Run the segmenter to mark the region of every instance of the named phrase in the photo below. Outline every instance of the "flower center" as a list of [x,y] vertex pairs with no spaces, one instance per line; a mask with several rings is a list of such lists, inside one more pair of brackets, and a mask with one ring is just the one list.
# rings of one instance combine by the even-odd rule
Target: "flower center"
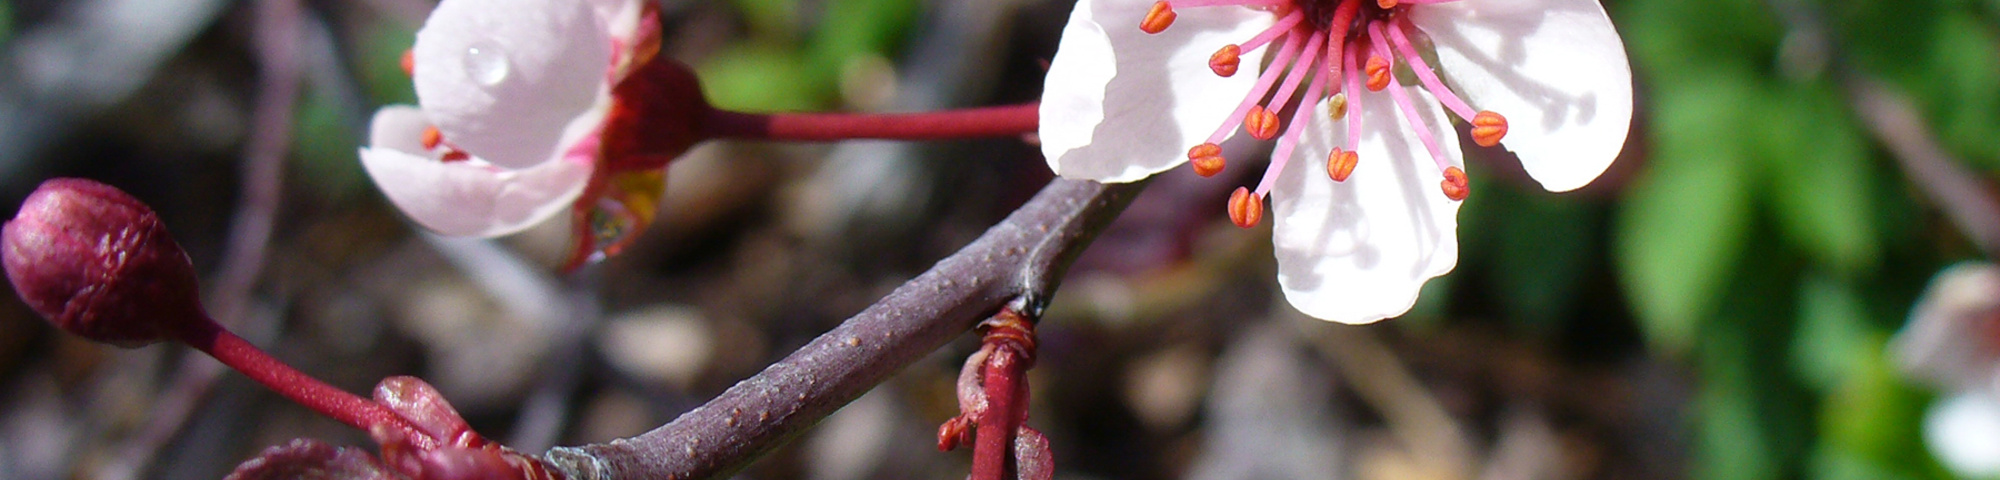
[[1199,175],[1214,176],[1228,165],[1219,145],[1239,127],[1259,140],[1278,139],[1266,170],[1256,189],[1239,188],[1227,205],[1232,221],[1245,228],[1255,225],[1261,217],[1262,202],[1305,133],[1305,127],[1323,100],[1329,107],[1324,114],[1347,123],[1346,143],[1333,149],[1326,161],[1326,171],[1332,181],[1344,182],[1361,161],[1356,151],[1362,130],[1361,115],[1346,115],[1361,108],[1360,88],[1387,93],[1442,174],[1440,189],[1450,200],[1463,200],[1469,192],[1467,177],[1439,145],[1439,134],[1422,122],[1416,101],[1395,79],[1398,63],[1417,80],[1417,84],[1455,115],[1471,124],[1474,143],[1491,148],[1507,134],[1507,120],[1497,112],[1475,110],[1448,88],[1426,62],[1414,39],[1422,39],[1421,31],[1407,18],[1407,11],[1428,4],[1461,0],[1163,0],[1156,2],[1139,26],[1146,33],[1159,33],[1172,25],[1177,16],[1176,7],[1249,7],[1270,10],[1278,19],[1271,27],[1245,41],[1220,47],[1210,58],[1210,68],[1216,76],[1231,77],[1241,68],[1241,53],[1270,45],[1275,53],[1238,107],[1206,141],[1189,149],[1190,164]]

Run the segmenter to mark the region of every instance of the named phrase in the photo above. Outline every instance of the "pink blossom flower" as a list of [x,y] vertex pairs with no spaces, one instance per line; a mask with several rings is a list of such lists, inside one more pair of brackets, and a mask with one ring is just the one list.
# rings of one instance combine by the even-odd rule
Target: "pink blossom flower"
[[699,140],[693,120],[709,110],[691,73],[678,63],[656,59],[659,35],[656,11],[640,0],[443,0],[425,23],[406,61],[421,104],[380,109],[371,123],[370,146],[360,150],[361,162],[388,198],[419,224],[446,235],[495,236],[518,232],[571,208],[577,245],[571,264],[613,253],[651,220],[664,185],[663,170],[667,162]]
[[1407,312],[1423,283],[1452,269],[1457,261],[1456,213],[1469,187],[1450,117],[1468,122],[1473,140],[1483,146],[1503,145],[1517,155],[1528,173],[1552,192],[1577,189],[1600,175],[1624,145],[1632,107],[1630,70],[1621,40],[1596,0],[1079,0],[1046,79],[1039,136],[1051,167],[1061,176],[1109,182],[1132,182],[1188,162],[1205,177],[1231,165],[1220,146],[1241,128],[1260,140],[1277,140],[1259,185],[1238,189],[1227,210],[1238,225],[1253,226],[1262,218],[1264,198],[1271,198],[1280,285],[1291,304],[1311,316],[1348,323],[1367,323]]

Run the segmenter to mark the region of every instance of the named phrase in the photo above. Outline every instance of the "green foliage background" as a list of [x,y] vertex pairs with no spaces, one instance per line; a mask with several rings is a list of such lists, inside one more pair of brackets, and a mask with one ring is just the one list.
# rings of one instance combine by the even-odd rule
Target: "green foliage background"
[[[1631,0],[1608,5],[1628,44],[1640,86],[1645,171],[1616,208],[1611,247],[1620,280],[1650,347],[1691,364],[1701,389],[1689,411],[1695,433],[1693,476],[1708,479],[1818,478],[1889,479],[1951,478],[1931,460],[1917,430],[1930,393],[1911,384],[1886,363],[1883,344],[1900,325],[1927,278],[1945,265],[1978,256],[1899,173],[1889,153],[1861,126],[1838,78],[1840,68],[1881,79],[1915,99],[1939,139],[1957,156],[1986,172],[2000,165],[2000,39],[1995,2],[1947,0],[1812,1],[1793,6],[1819,15],[1835,48],[1815,53],[1769,3],[1722,0]],[[1524,273],[1517,283],[1534,282],[1545,273]]]

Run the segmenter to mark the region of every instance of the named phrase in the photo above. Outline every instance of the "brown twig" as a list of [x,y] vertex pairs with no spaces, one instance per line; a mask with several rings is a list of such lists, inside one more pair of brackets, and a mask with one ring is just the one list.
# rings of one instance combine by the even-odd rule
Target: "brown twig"
[[2000,197],[1990,185],[1980,181],[1981,176],[1967,167],[1939,144],[1910,100],[1904,95],[1867,76],[1851,73],[1845,82],[1851,104],[1860,118],[1888,148],[1913,185],[1926,194],[1970,241],[1981,249],[1989,259],[2000,259],[2000,203],[1995,203]]
[[[210,305],[215,305],[214,316],[224,324],[239,329],[254,339],[264,336],[270,328],[250,322],[250,292],[263,269],[282,196],[283,164],[291,142],[291,123],[300,89],[300,60],[302,9],[300,0],[276,0],[256,3],[253,8],[255,25],[251,37],[260,72],[260,87],[249,123],[254,127],[245,141],[239,206],[229,232],[226,255],[219,267]],[[137,434],[115,450],[122,453],[105,474],[107,478],[135,478],[165,444],[183,428],[225,370],[219,363],[196,360],[198,353],[188,351],[147,423]]]
[[1959,230],[1990,259],[2000,259],[2000,193],[1940,144],[1920,112],[1909,98],[1876,78],[1848,64],[1842,56],[1838,38],[1826,25],[1823,14],[1807,3],[1796,0],[1770,0],[1769,4],[1793,30],[1792,37],[1825,59],[1825,66],[1844,87],[1855,114],[1889,150],[1912,184],[1938,206]]
[[639,436],[600,444],[552,449],[546,457],[578,480],[726,478],[766,452],[792,438],[911,363],[957,337],[1004,306],[1037,316],[1065,271],[1083,249],[1143,188],[1144,183],[1108,185],[1060,178],[984,235],[862,312],[782,360],[668,424]]

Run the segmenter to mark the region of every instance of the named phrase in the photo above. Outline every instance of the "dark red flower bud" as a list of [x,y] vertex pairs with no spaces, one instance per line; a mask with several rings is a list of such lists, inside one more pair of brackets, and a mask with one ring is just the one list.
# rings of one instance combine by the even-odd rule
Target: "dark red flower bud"
[[0,235],[0,258],[16,291],[27,304],[63,330],[88,339],[130,348],[166,340],[176,322],[186,322],[202,318],[196,277],[190,261],[149,207],[116,188],[89,180],[64,178],[45,181],[24,202],[16,217],[6,223]]

